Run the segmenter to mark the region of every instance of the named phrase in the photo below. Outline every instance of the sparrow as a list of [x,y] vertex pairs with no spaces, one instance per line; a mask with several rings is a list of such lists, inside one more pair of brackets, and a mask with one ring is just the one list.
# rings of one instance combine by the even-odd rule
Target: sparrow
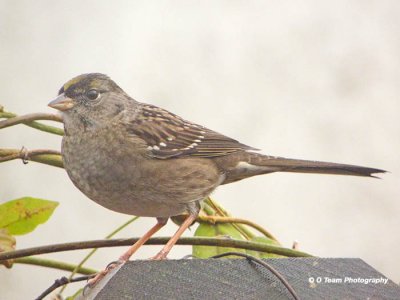
[[228,184],[257,175],[279,172],[312,173],[375,177],[373,174],[386,172],[384,170],[353,165],[285,158],[261,154],[257,149],[198,124],[186,120],[166,110],[153,105],[139,102],[131,97],[106,75],[98,73],[78,75],[62,86],[56,99],[50,102],[49,106],[61,112],[65,131],[62,141],[62,157],[65,169],[75,186],[93,201],[111,210],[125,214],[157,218],[157,223],[119,258],[119,262],[125,262],[153,235],[166,224],[170,217],[187,214],[187,217],[175,233],[154,259],[164,259],[182,234],[194,221],[199,213],[202,201],[206,198],[220,185]]

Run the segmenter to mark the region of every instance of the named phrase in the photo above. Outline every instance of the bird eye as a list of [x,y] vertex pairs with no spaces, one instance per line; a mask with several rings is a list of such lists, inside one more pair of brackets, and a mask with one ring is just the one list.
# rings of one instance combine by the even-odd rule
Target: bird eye
[[90,91],[86,92],[86,97],[90,100],[96,100],[100,95],[100,94],[97,90],[91,89],[93,90],[88,90]]

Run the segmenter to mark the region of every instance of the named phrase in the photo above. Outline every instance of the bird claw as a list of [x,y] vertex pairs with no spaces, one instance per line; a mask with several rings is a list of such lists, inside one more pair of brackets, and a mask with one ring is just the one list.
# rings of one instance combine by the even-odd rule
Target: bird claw
[[119,261],[114,261],[109,263],[104,270],[101,271],[94,276],[96,277],[91,278],[88,282],[85,288],[87,287],[92,288],[103,278],[112,270],[118,266],[126,262],[122,261],[118,260]]
[[122,260],[115,260],[117,261],[113,261],[111,262],[107,265],[105,270],[109,271],[113,269],[119,265],[123,264],[126,262]]
[[168,259],[167,256],[168,253],[165,252],[161,250],[159,253],[149,259],[152,260],[164,260]]

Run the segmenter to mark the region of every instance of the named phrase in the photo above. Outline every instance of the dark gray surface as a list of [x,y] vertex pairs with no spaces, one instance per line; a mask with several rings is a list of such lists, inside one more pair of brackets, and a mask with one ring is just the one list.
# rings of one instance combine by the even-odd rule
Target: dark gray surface
[[[137,261],[129,262],[122,266],[102,289],[100,285],[87,294],[90,298],[98,300],[129,299],[293,299],[282,283],[269,271],[256,263],[250,262],[245,259],[218,259],[198,260],[193,260]],[[344,283],[346,277],[357,278],[387,278],[360,259],[338,258],[287,258],[264,260],[281,273],[295,290],[300,299],[400,299],[400,287],[390,280],[386,283]],[[337,283],[327,283],[325,278],[343,280]],[[315,283],[310,283],[309,277],[315,278]]]

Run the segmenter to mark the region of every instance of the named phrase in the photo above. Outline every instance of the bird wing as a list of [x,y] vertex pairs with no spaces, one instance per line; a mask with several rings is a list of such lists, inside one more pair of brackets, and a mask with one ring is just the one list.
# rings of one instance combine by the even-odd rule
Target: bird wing
[[239,151],[248,150],[258,150],[228,137],[199,125],[187,121],[176,115],[158,107],[147,104],[143,104],[133,120],[129,124],[128,131],[145,141],[151,156],[161,159],[192,156],[193,157],[202,157],[206,158],[222,156]]

